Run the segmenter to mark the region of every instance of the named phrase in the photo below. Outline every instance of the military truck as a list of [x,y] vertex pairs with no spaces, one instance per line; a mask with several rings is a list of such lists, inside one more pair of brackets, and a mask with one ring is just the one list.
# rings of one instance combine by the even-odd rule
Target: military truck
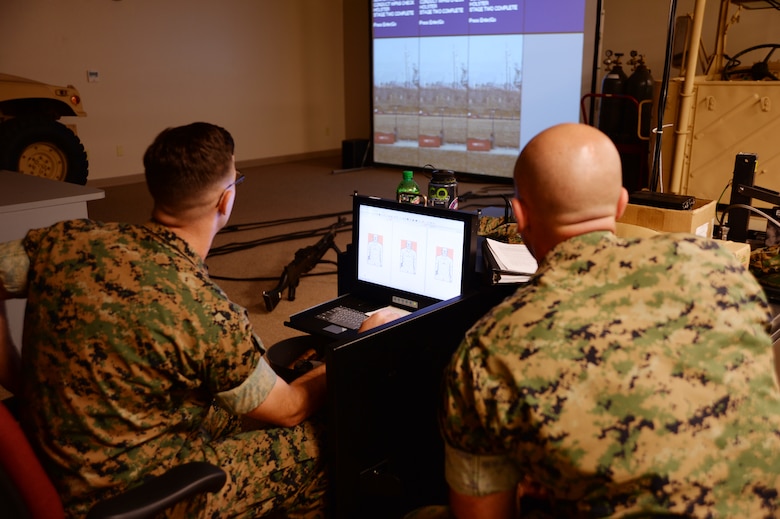
[[[743,152],[757,154],[760,162],[755,172],[755,185],[780,192],[780,158],[777,135],[780,124],[780,111],[777,104],[780,99],[780,63],[775,52],[780,46],[777,42],[762,43],[726,54],[726,37],[729,27],[739,21],[739,15],[773,17],[780,24],[780,2],[776,0],[720,0],[715,49],[711,55],[703,56],[701,37],[706,0],[696,0],[694,14],[678,19],[678,28],[682,24],[685,43],[681,77],[670,79],[663,120],[673,128],[664,132],[661,163],[668,167],[662,178],[664,191],[695,196],[699,198],[728,202],[736,155]],[[704,74],[696,72],[702,67]]]
[[76,132],[76,125],[59,122],[62,117],[86,117],[79,91],[71,85],[58,86],[6,74],[0,74],[0,169],[18,171],[23,173],[82,185],[86,183],[88,174],[88,161],[85,149]]

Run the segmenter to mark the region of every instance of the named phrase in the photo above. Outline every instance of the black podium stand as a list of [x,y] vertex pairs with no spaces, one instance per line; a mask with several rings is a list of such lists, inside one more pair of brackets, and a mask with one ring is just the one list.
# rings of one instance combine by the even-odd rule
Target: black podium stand
[[334,518],[398,518],[419,506],[446,503],[447,488],[443,473],[443,445],[437,423],[443,369],[468,328],[515,288],[509,285],[480,287],[462,297],[442,302],[349,340],[325,345],[328,392],[327,403],[328,447]]
[[[269,358],[279,374],[289,381],[298,375],[286,367],[303,351],[314,347],[327,364],[326,444],[331,492],[332,517],[340,519],[398,519],[419,506],[447,503],[447,487],[444,477],[444,446],[439,432],[438,421],[444,367],[470,327],[490,309],[515,290],[517,285],[490,285],[482,283],[479,272],[475,272],[471,289],[462,296],[438,303],[349,339],[334,340],[304,335],[276,344],[270,349]],[[351,246],[338,257],[338,294],[343,295],[352,289],[348,273],[355,268]]]

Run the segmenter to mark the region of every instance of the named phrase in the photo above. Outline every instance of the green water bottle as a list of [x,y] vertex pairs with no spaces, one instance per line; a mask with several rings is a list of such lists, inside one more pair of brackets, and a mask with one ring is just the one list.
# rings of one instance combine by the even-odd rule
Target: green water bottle
[[396,191],[397,200],[398,202],[423,205],[425,202],[419,186],[413,177],[413,171],[409,170],[405,170],[403,173],[403,179],[399,184]]

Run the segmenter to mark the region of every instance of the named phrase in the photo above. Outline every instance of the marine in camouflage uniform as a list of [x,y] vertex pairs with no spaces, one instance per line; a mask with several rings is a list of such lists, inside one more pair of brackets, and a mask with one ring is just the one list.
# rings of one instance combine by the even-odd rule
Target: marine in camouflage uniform
[[516,223],[512,221],[510,217],[499,216],[483,215],[479,217],[478,226],[478,235],[484,237],[507,243],[522,243],[522,238],[517,232],[517,228]]
[[776,295],[780,289],[780,245],[774,245],[758,248],[752,251],[750,256],[749,269],[765,289],[770,290]]
[[321,455],[321,427],[315,419],[294,427],[242,431],[235,416],[246,413],[264,401],[277,378],[263,356],[264,349],[243,308],[235,305],[209,277],[200,256],[182,239],[162,225],[103,224],[80,219],[29,232],[23,240],[0,245],[0,279],[11,294],[28,297],[23,340],[23,425],[52,475],[70,517],[82,517],[93,503],[183,462],[206,461],[224,468],[229,478],[220,492],[183,505],[189,515],[201,517],[258,517],[276,509],[285,508],[289,517],[322,517],[326,482]]
[[660,235],[646,239],[621,240],[609,232],[591,232],[561,242],[544,256],[532,280],[484,317],[467,334],[447,370],[441,424],[446,446],[446,477],[451,488],[465,495],[481,495],[513,489],[521,482],[532,482],[547,497],[550,515],[558,517],[616,517],[635,512],[668,512],[698,517],[775,517],[780,516],[780,400],[774,376],[770,339],[765,330],[771,314],[761,288],[730,253],[715,242],[690,235]]

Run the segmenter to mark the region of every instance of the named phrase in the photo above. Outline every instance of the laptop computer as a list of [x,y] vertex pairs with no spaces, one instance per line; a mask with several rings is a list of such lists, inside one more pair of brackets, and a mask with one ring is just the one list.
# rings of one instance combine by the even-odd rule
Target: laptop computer
[[[477,249],[478,213],[401,203],[391,200],[355,194],[353,198],[352,243],[347,253],[353,256],[344,263],[355,266],[348,274],[349,293],[290,316],[285,325],[303,332],[340,339],[356,335],[360,324],[371,312],[390,306],[399,309],[401,313],[414,312],[436,303],[462,295],[474,283]],[[358,319],[352,322],[341,321],[337,314],[357,314]]]

